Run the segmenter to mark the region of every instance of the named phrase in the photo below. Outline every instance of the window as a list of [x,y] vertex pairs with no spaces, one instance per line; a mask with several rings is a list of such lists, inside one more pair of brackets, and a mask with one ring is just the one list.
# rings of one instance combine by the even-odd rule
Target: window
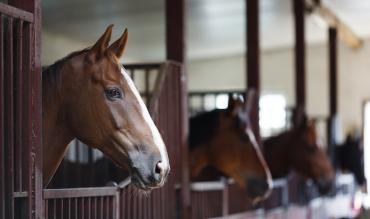
[[259,114],[260,118],[259,122],[260,126],[261,136],[266,137],[273,135],[285,129],[287,121],[287,114],[286,110],[287,104],[285,96],[280,94],[268,94],[260,96],[260,110]]

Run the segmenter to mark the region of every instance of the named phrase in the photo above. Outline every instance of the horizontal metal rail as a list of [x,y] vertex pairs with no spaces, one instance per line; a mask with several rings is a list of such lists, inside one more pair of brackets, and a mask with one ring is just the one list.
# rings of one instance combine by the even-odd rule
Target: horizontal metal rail
[[79,188],[59,189],[44,189],[44,199],[53,199],[64,198],[89,197],[110,196],[115,196],[119,188],[115,187],[92,187],[90,188]]
[[20,9],[6,4],[0,2],[0,14],[3,14],[9,16],[13,18],[19,19],[32,23],[34,22],[34,15],[31,13]]

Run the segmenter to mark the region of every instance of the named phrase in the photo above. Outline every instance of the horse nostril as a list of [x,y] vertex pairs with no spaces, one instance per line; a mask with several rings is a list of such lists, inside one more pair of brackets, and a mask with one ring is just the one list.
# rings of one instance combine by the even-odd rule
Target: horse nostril
[[163,175],[164,169],[163,163],[164,162],[160,161],[156,163],[154,171],[154,178],[156,182],[161,182],[164,174]]
[[163,171],[163,165],[161,161],[160,161],[156,164],[155,169],[155,173],[157,174],[161,174]]

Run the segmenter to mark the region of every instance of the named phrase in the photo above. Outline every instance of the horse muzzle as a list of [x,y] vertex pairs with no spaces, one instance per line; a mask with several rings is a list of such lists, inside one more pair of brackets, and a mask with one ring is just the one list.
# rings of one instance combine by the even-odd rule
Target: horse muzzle
[[137,188],[144,190],[149,190],[163,186],[168,176],[170,170],[170,166],[166,162],[162,160],[162,158],[159,153],[146,154],[141,152],[137,152],[129,156],[131,161],[130,170],[132,178],[132,182]]
[[266,179],[255,177],[249,177],[247,180],[247,193],[249,197],[253,200],[255,200],[260,201],[264,199],[270,194],[272,187],[271,183]]
[[322,195],[326,195],[329,196],[334,195],[335,191],[335,181],[333,179],[329,179],[321,178],[317,180],[315,180],[315,184],[316,183],[319,193]]

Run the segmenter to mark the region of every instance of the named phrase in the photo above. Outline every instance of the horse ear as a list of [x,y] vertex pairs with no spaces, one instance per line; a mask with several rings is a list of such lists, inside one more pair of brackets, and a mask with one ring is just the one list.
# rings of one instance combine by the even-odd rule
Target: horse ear
[[95,55],[99,57],[100,56],[103,54],[109,45],[109,44],[111,37],[113,25],[112,23],[111,25],[109,25],[104,33],[95,44],[91,49],[90,51]]
[[109,47],[109,51],[113,53],[117,58],[120,58],[123,54],[127,43],[128,37],[128,32],[126,27],[121,37],[117,40]]

